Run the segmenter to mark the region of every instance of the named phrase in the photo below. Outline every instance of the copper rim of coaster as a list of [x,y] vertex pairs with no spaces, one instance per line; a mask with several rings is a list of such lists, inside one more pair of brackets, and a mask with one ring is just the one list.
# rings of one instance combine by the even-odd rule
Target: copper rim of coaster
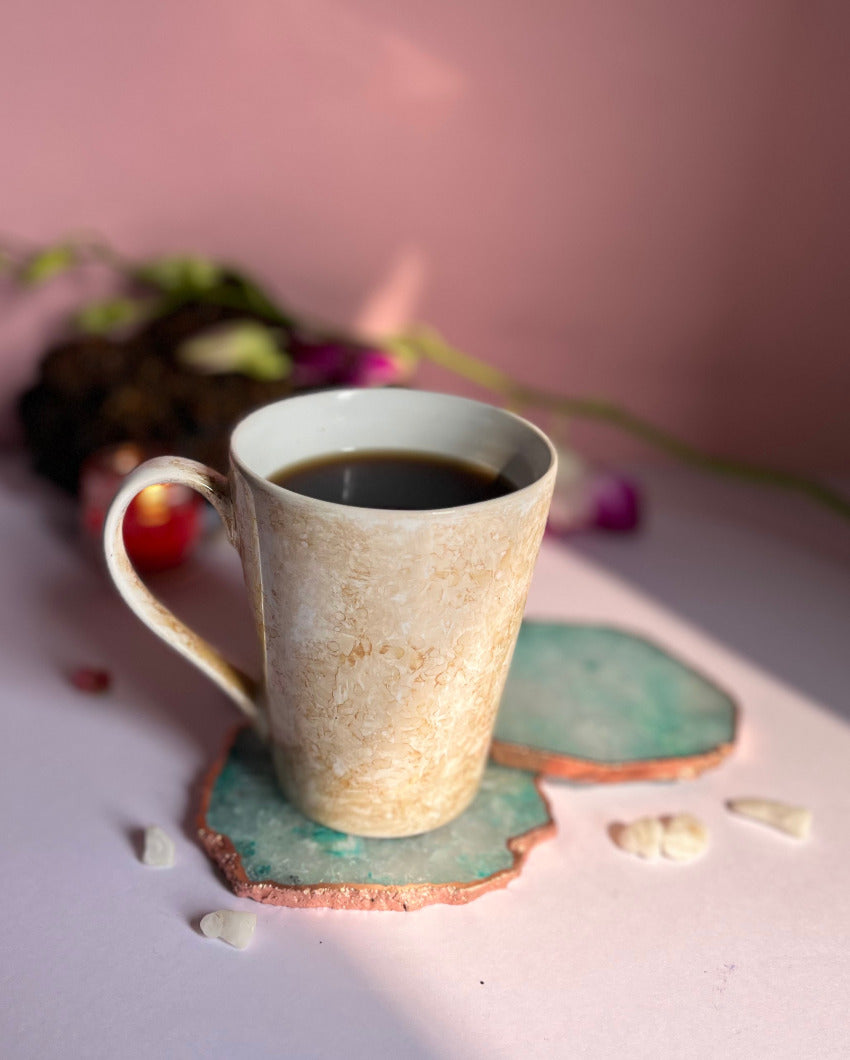
[[707,770],[717,766],[734,750],[736,734],[732,739],[707,751],[692,755],[618,762],[600,762],[504,741],[493,740],[490,757],[499,764],[533,772],[540,775],[588,783],[619,783],[631,781],[692,779]]
[[546,822],[506,841],[506,845],[512,856],[512,864],[481,880],[462,882],[399,884],[346,884],[324,883],[285,885],[272,880],[253,881],[247,876],[240,856],[229,837],[210,828],[206,819],[214,787],[239,734],[248,727],[240,724],[230,733],[224,748],[207,773],[202,784],[200,807],[197,820],[198,836],[207,853],[218,866],[235,894],[268,904],[293,908],[321,907],[339,909],[411,911],[433,904],[463,905],[490,891],[504,888],[521,873],[529,852],[542,841],[555,835],[556,829],[549,802],[541,788],[539,774],[533,777],[535,788],[548,818]]

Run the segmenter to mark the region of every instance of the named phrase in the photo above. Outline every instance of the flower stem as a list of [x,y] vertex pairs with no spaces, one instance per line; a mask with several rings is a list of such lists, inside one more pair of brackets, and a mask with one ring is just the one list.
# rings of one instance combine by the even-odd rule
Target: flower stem
[[712,455],[656,426],[626,409],[608,401],[559,395],[514,381],[508,374],[449,345],[434,329],[418,326],[397,339],[399,344],[442,367],[485,388],[496,392],[509,401],[532,406],[571,417],[605,422],[696,468],[748,482],[771,486],[800,494],[850,521],[850,500],[820,481],[801,475],[769,467]]

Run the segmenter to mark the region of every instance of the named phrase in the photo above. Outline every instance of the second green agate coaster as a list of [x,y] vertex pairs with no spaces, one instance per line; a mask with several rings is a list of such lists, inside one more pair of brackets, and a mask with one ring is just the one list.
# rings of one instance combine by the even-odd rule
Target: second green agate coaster
[[478,795],[463,815],[438,829],[415,837],[386,839],[362,838],[337,832],[309,820],[296,810],[278,789],[269,752],[249,728],[238,730],[205,782],[199,825],[199,838],[237,895],[276,905],[301,907],[318,906],[356,909],[413,910],[432,903],[462,904],[507,884],[520,873],[529,849],[556,831],[547,804],[533,775],[489,762]]
[[637,635],[609,627],[526,620],[522,625],[497,719],[491,757],[499,763],[578,781],[615,782],[630,780],[669,780],[691,777],[717,764],[732,750],[736,736],[737,708],[733,699],[715,683],[662,648]]

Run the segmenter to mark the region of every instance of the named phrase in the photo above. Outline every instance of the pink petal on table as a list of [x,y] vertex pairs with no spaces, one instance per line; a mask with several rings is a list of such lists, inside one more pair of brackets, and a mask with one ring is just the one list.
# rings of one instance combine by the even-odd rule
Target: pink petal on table
[[105,692],[110,688],[112,679],[109,671],[103,668],[85,667],[77,667],[69,672],[68,676],[71,684],[80,691],[92,694],[99,694]]

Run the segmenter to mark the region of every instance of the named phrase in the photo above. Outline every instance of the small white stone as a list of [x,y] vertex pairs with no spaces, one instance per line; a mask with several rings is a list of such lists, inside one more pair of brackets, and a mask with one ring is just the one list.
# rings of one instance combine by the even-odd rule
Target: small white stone
[[173,866],[175,861],[175,846],[173,841],[165,831],[157,825],[145,828],[142,861],[146,866],[161,868],[168,868]]
[[651,859],[658,856],[662,837],[663,828],[659,819],[652,817],[644,817],[625,825],[614,826],[611,832],[614,842],[623,850],[636,856],[646,859]]
[[216,911],[207,914],[200,920],[200,928],[203,934],[209,938],[220,938],[224,921],[225,911]]
[[727,807],[731,812],[768,825],[799,839],[808,838],[812,822],[812,812],[803,807],[789,805],[777,801],[760,798],[741,798],[727,801]]
[[707,848],[709,835],[708,830],[702,822],[692,815],[684,813],[665,818],[663,822],[663,833],[661,841],[661,850],[664,856],[672,860],[683,862],[691,861],[700,856]]
[[236,948],[243,949],[247,946],[254,932],[256,925],[256,915],[252,913],[224,910],[218,910],[207,914],[200,920],[200,929],[207,938],[219,938]]

